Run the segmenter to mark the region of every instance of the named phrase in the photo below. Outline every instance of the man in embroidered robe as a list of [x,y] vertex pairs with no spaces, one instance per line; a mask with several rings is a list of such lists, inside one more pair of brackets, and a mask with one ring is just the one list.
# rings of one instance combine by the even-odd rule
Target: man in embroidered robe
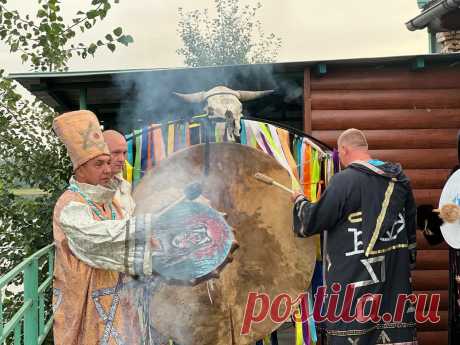
[[[417,344],[415,328],[414,307],[409,301],[403,305],[401,320],[388,320],[390,316],[394,317],[398,294],[412,294],[410,269],[415,267],[416,225],[416,207],[409,181],[398,164],[371,159],[366,139],[361,130],[349,129],[341,134],[338,140],[338,148],[341,162],[345,169],[334,176],[321,198],[315,203],[311,203],[301,194],[295,193],[293,197],[294,205],[294,231],[300,238],[322,233],[325,244],[324,255],[326,294],[321,315],[316,314],[317,322],[322,321],[321,316],[325,316],[328,300],[330,304],[325,322],[328,344],[359,345],[386,344]],[[380,321],[372,316],[385,315]],[[334,308],[334,298],[338,298],[337,308]],[[366,299],[366,294],[372,294],[373,298]],[[343,318],[335,319],[334,312]],[[370,310],[377,305],[378,310]]]
[[111,156],[111,169],[112,181],[117,191],[116,192],[115,197],[119,202],[124,212],[125,216],[130,216],[134,213],[135,203],[131,195],[132,187],[130,183],[123,178],[123,168],[125,164],[127,153],[127,144],[126,140],[122,134],[114,130],[107,130],[103,132],[104,139],[109,149]]
[[71,179],[69,189],[58,199],[53,216],[53,231],[56,248],[53,306],[55,311],[54,324],[54,344],[59,345],[118,345],[145,344],[140,334],[138,313],[118,294],[127,284],[131,284],[133,280],[120,272],[125,272],[131,275],[151,275],[153,271],[151,265],[151,253],[155,246],[151,234],[152,216],[148,214],[134,218],[123,217],[123,210],[114,198],[116,190],[109,188],[111,179],[110,154],[101,132],[99,123],[95,115],[88,111],[76,111],[59,116],[54,120],[53,128],[65,145],[73,163],[74,175]]

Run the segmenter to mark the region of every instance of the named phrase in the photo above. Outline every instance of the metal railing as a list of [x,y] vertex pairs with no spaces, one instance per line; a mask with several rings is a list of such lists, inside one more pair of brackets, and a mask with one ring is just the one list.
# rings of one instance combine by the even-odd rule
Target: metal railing
[[[45,320],[45,291],[52,286],[53,277],[54,255],[54,244],[50,244],[27,258],[12,270],[0,278],[0,344],[4,344],[8,337],[15,339],[13,345],[42,345],[51,328],[53,323],[53,315],[49,316],[48,320]],[[22,305],[6,323],[3,321],[3,293],[9,284],[20,276],[23,273],[23,282],[24,296]],[[46,256],[48,269],[45,280],[39,285],[39,270],[40,272],[39,260]]]

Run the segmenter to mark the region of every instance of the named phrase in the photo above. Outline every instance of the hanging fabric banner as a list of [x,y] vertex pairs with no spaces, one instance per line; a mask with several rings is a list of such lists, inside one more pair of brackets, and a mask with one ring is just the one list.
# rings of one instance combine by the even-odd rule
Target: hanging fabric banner
[[153,136],[154,158],[154,164],[158,164],[158,162],[165,158],[166,155],[164,142],[162,129],[160,125],[155,125],[155,129],[151,132],[153,132]]
[[152,168],[153,164],[153,154],[154,150],[153,145],[153,135],[152,126],[148,126],[147,137],[147,159],[146,170],[150,170]]
[[142,130],[135,130],[134,133],[135,145],[136,143],[135,151],[136,149],[135,156],[133,176],[133,183],[136,184],[140,179],[141,175],[142,145]]
[[171,155],[174,151],[175,130],[175,126],[174,124],[170,124],[168,125],[167,142],[167,156]]

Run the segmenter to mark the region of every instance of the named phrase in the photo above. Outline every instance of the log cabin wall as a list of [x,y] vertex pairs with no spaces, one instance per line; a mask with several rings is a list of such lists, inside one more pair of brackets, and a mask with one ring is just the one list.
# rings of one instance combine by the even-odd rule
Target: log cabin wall
[[[401,163],[406,173],[411,179],[417,204],[428,204],[437,205],[443,185],[452,167],[457,164],[456,136],[460,126],[460,66],[438,66],[414,71],[407,66],[359,66],[351,68],[327,66],[327,72],[321,76],[313,73],[314,69],[306,69],[304,75],[304,130],[333,147],[341,131],[350,128],[357,128],[363,130],[367,137],[373,158]],[[437,344],[443,345],[448,343],[448,297],[448,250],[445,244],[434,247],[429,245],[424,238],[422,233],[418,232],[417,240],[418,244],[417,269],[413,276],[415,291],[441,294],[441,322],[437,324],[418,324],[419,345]]]

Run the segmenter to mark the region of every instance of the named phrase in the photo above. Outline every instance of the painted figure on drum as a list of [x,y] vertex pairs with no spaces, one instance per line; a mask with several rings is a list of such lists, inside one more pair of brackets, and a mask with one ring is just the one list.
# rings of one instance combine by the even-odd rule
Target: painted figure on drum
[[164,278],[174,280],[184,280],[195,281],[204,277],[223,263],[230,252],[234,239],[231,229],[221,214],[208,206],[197,202],[189,201],[179,204],[160,216],[153,224],[159,245],[152,253],[152,264],[156,271]]
[[[369,154],[366,138],[360,130],[350,129],[341,134],[337,142],[341,162],[345,169],[334,176],[318,202],[312,203],[299,193],[293,195],[294,207],[294,232],[301,237],[308,237],[322,232],[325,244],[325,282],[328,296],[338,295],[338,310],[348,307],[357,313],[349,320],[328,318],[325,323],[328,345],[371,344],[417,344],[415,326],[414,308],[411,303],[405,303],[401,320],[397,322],[392,319],[399,294],[411,294],[410,270],[415,264],[416,228],[416,208],[410,184],[399,165],[374,159]],[[381,296],[379,315],[384,317],[379,321],[374,321],[363,316],[370,314],[369,305],[359,302],[359,297],[366,296]],[[347,286],[354,288],[354,295],[346,297]]]

